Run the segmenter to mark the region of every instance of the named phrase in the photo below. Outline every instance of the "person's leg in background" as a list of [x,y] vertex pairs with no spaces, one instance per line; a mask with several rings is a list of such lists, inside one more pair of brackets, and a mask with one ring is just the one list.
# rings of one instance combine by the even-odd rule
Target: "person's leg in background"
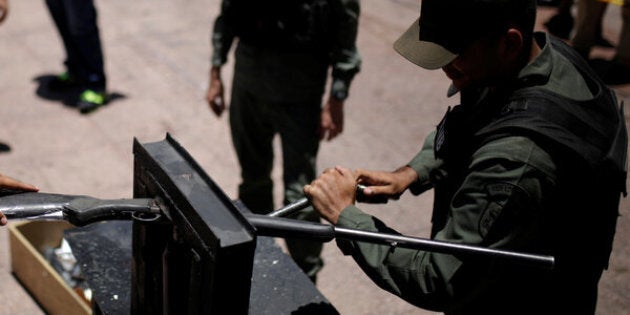
[[[280,117],[277,122],[282,144],[283,160],[284,203],[288,204],[304,197],[303,187],[313,181],[316,177],[316,161],[319,144],[318,130],[321,111],[321,98],[316,98],[309,102],[282,105],[279,111]],[[323,246],[322,242],[286,238],[286,244],[290,254],[296,263],[312,281],[316,282],[317,273],[323,268],[323,261],[321,257]],[[320,223],[320,217],[312,208],[309,207],[291,216],[294,219]]]
[[238,80],[234,80],[231,96],[230,113],[230,124],[233,143],[241,169],[241,175],[242,181],[238,189],[238,198],[253,212],[259,214],[266,214],[274,210],[273,193],[273,183],[271,177],[271,173],[273,166],[273,149],[272,142],[275,132],[272,125],[266,121],[268,116],[265,109],[267,105],[261,103],[254,94],[249,92],[239,84]]
[[[288,204],[303,197],[303,186],[315,179],[316,167],[316,157],[319,146],[317,132],[320,116],[320,100],[307,104],[272,104],[259,98],[244,88],[235,80],[232,89],[230,109],[230,123],[234,147],[241,167],[242,182],[239,186],[238,197],[253,213],[266,214],[274,210],[273,193],[273,183],[271,176],[273,165],[273,138],[276,132],[280,133],[282,144],[283,159],[284,203]],[[298,266],[315,282],[317,273],[324,266],[320,256],[323,246],[321,242],[287,239],[286,243],[289,253]],[[319,216],[309,207],[292,216],[290,218],[315,222],[320,222]]]
[[[574,30],[575,22],[572,11],[575,0],[560,0],[557,6],[557,13],[553,16],[544,24],[548,32],[553,35],[565,40],[570,40]],[[607,48],[614,48],[614,45],[603,36],[602,18],[599,23],[600,24],[595,25],[595,37],[592,45]]]
[[621,64],[625,66],[630,67],[630,0],[626,0],[622,8],[622,25],[615,59]]
[[553,35],[563,39],[569,39],[574,26],[574,19],[571,11],[575,0],[561,0],[558,5],[557,9],[557,13],[553,16],[544,24],[548,31]]
[[621,8],[621,12],[622,24],[620,32],[619,41],[614,58],[610,61],[604,71],[600,71],[600,75],[606,84],[615,85],[627,84],[630,83],[630,1],[626,0]]
[[[622,24],[619,33],[619,41],[617,46],[615,55],[612,60],[597,59],[589,59],[590,65],[606,84],[613,85],[630,84],[630,1],[625,1],[621,8],[621,14]],[[592,35],[592,31],[588,29],[585,22],[584,30],[578,35],[583,35],[575,39],[574,46],[582,55],[590,53],[589,39]],[[603,5],[605,7],[608,3],[597,0],[579,0],[585,3],[585,7],[581,8],[586,19],[591,18],[596,19],[589,13],[593,12],[597,14]]]
[[578,6],[576,23],[575,28],[575,34],[572,40],[572,45],[584,58],[588,60],[593,46],[597,45],[598,38],[601,37],[603,18],[608,5],[608,3],[597,0],[578,0]]
[[46,0],[46,4],[53,20],[60,35],[64,48],[66,54],[66,58],[64,62],[67,71],[65,72],[51,82],[51,88],[58,89],[72,86],[78,83],[78,79],[80,68],[79,58],[77,52],[78,50],[75,46],[75,42],[70,33],[66,11],[66,7],[63,0]]
[[62,39],[67,56],[65,63],[67,68],[67,73],[62,75],[56,80],[56,84],[67,85],[79,85],[82,89],[77,106],[83,112],[91,111],[106,103],[106,79],[102,49],[97,19],[97,14],[93,0],[46,0],[47,5],[60,34]]

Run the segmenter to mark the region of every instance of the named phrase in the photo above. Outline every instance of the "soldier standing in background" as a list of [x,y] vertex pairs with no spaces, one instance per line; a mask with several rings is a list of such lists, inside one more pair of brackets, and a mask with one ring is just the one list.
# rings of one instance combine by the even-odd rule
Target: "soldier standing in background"
[[[209,106],[217,116],[221,116],[226,107],[221,71],[235,38],[239,40],[234,54],[235,64],[229,111],[232,139],[241,168],[242,182],[239,186],[238,197],[252,212],[265,214],[274,209],[271,173],[274,159],[272,141],[276,133],[280,136],[282,147],[284,195],[284,203],[288,204],[303,196],[302,187],[315,179],[317,154],[320,139],[332,140],[343,131],[343,107],[352,80],[359,71],[361,61],[356,45],[360,6],[358,0],[280,0],[270,1],[224,0],[212,34],[213,55],[209,86],[206,95]],[[292,258],[314,282],[317,272],[324,266],[321,257],[322,243],[287,239],[287,246]],[[319,221],[319,216],[310,208],[296,215],[298,219]],[[322,106],[329,71],[332,67],[330,94]]]

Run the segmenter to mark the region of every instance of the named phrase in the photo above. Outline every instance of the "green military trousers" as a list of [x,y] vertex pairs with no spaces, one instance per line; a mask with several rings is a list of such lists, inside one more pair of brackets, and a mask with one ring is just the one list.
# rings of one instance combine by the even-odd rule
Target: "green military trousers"
[[[242,182],[239,186],[238,197],[253,213],[264,214],[274,211],[272,171],[274,158],[273,141],[276,134],[280,137],[282,148],[284,199],[285,205],[303,197],[303,186],[314,180],[316,172],[316,158],[319,146],[318,130],[321,108],[321,98],[315,98],[307,102],[273,102],[255,93],[235,80],[232,90],[230,110],[230,123],[233,143],[241,168]],[[320,256],[322,249],[322,243],[302,240],[287,239],[286,244],[293,259],[314,282],[316,274],[324,265]],[[293,216],[294,218],[319,222],[319,215],[310,207]]]

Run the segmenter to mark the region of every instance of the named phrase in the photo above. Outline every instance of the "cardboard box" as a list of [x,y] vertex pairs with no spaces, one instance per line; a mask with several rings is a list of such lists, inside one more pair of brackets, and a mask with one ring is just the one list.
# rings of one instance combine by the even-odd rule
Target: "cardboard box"
[[48,314],[92,314],[91,306],[73,290],[52,267],[43,255],[45,248],[58,248],[63,238],[63,231],[73,226],[68,223],[61,221],[36,221],[32,222],[21,222],[10,224],[9,229],[12,271],[21,283],[44,309]]

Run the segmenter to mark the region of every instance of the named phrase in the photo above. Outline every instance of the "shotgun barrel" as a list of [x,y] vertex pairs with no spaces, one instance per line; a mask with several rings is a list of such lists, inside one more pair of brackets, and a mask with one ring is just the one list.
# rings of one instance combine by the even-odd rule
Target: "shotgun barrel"
[[352,229],[336,227],[331,225],[253,214],[246,214],[246,218],[257,230],[257,235],[286,238],[303,238],[327,242],[336,238],[354,241],[360,241],[397,247],[421,250],[457,255],[466,255],[500,259],[529,266],[545,269],[553,269],[555,261],[553,256],[540,255],[510,251],[443,241],[439,241],[422,238]]

